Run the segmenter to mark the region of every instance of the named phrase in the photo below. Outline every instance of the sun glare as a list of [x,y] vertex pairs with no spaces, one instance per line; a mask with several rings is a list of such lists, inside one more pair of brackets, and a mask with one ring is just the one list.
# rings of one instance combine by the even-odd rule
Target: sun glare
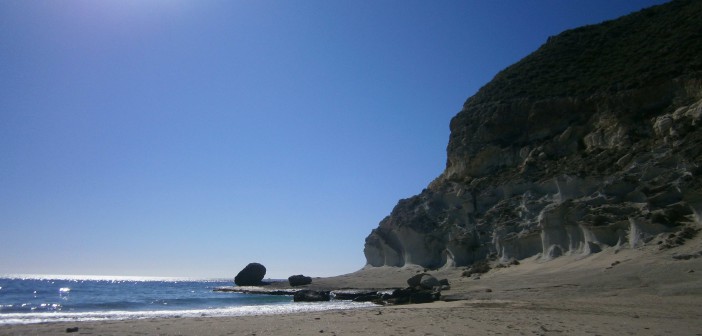
[[119,33],[148,33],[151,29],[156,29],[183,16],[188,12],[191,2],[181,1],[155,0],[149,1],[127,0],[117,0],[95,1],[76,0],[65,2],[54,2],[54,10],[58,13],[62,13],[71,19],[78,21],[91,29]]
[[147,281],[201,281],[214,280],[209,278],[181,277],[166,277],[144,276],[129,276],[95,275],[63,275],[55,274],[57,275],[45,274],[8,274],[6,275],[0,275],[0,278],[28,280],[58,280],[81,281],[87,280],[104,281],[132,281],[136,282]]

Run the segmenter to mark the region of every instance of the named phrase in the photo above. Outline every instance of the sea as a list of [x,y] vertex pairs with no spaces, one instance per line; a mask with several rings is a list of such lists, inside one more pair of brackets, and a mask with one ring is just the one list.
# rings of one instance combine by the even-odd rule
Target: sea
[[54,322],[69,322],[160,318],[233,316],[276,314],[371,307],[372,304],[338,300],[319,303],[296,303],[291,296],[286,295],[282,296],[228,292],[215,292],[214,288],[234,285],[231,280],[214,279],[161,278],[131,277],[10,275],[0,277],[0,325]]

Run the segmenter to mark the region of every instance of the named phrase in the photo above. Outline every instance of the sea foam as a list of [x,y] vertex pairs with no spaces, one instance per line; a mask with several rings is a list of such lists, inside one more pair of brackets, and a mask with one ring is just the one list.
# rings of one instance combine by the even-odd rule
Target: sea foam
[[341,310],[374,307],[373,303],[362,303],[343,301],[331,301],[319,303],[293,303],[270,305],[241,306],[222,308],[187,310],[125,311],[83,312],[52,312],[30,313],[18,313],[0,314],[0,325],[7,324],[26,324],[56,322],[71,322],[117,320],[147,319],[168,318],[216,317],[287,314],[332,310]]

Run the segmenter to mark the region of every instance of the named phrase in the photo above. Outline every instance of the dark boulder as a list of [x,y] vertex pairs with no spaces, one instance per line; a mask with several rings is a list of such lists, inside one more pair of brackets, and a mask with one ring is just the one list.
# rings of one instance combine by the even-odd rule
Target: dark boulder
[[421,274],[417,274],[411,277],[407,280],[407,283],[409,287],[416,287],[420,285],[421,279],[424,275],[429,275],[426,273],[419,273]]
[[311,302],[330,301],[331,297],[329,291],[324,291],[304,290],[300,290],[295,293],[293,298],[295,302]]
[[289,284],[294,287],[297,286],[307,285],[312,283],[312,278],[308,276],[300,275],[293,275],[288,278]]
[[429,274],[425,273],[421,273],[413,276],[407,280],[409,287],[413,288],[420,287],[424,289],[431,289],[434,287],[441,285],[438,279]]
[[440,291],[436,291],[427,289],[422,289],[418,287],[402,289],[395,290],[391,295],[385,299],[388,304],[411,304],[426,303],[433,302],[439,299],[441,295]]
[[430,275],[425,275],[427,276],[422,277],[420,283],[420,287],[424,289],[431,289],[438,286],[441,286],[439,280],[436,278]]
[[239,286],[249,286],[260,285],[266,273],[266,268],[262,265],[258,263],[250,263],[243,269],[237,274],[234,280],[235,284]]

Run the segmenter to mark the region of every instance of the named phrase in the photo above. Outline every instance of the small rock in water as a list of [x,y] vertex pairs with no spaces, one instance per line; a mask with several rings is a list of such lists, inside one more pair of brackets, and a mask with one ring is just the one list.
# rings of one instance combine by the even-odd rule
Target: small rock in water
[[66,329],[66,333],[71,333],[78,332],[79,330],[79,328],[77,327],[70,327]]

